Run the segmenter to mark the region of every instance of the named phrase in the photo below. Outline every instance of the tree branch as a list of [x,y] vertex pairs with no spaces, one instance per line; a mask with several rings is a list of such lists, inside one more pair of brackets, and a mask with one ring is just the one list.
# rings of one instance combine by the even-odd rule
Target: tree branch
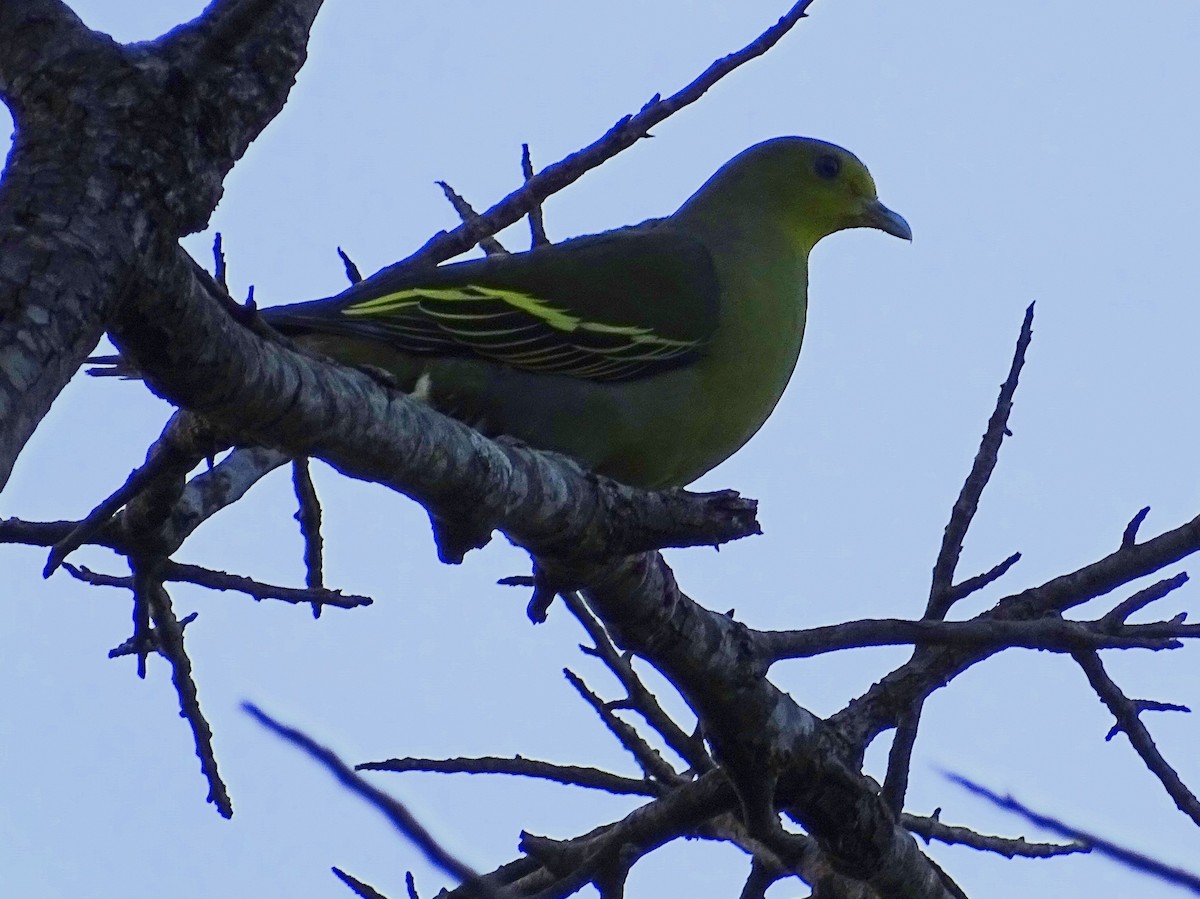
[[613,794],[652,796],[661,795],[662,789],[652,781],[621,776],[596,768],[559,764],[527,758],[517,755],[512,758],[488,757],[470,758],[430,759],[409,757],[362,763],[355,766],[355,770],[368,771],[456,773],[479,774],[500,774],[535,778],[561,784],[605,791]]
[[1145,725],[1140,721],[1138,704],[1128,699],[1107,673],[1095,651],[1078,651],[1072,654],[1094,690],[1111,713],[1148,769],[1160,782],[1177,807],[1195,823],[1200,825],[1200,800],[1189,790],[1175,770],[1162,755]]
[[927,843],[934,840],[953,845],[961,845],[978,850],[1000,854],[1008,858],[1049,858],[1069,854],[1090,852],[1090,845],[1082,842],[1063,844],[1029,842],[1023,838],[1011,838],[982,834],[965,827],[948,825],[935,818],[904,814],[901,821],[908,830],[924,839]]
[[548,198],[571,184],[583,175],[648,135],[649,130],[679,110],[697,101],[717,82],[743,64],[767,52],[804,16],[814,0],[799,0],[775,25],[767,29],[748,45],[714,62],[687,86],[664,100],[656,94],[637,114],[624,116],[598,140],[544,169],[526,180],[522,187],[508,195],[476,219],[449,232],[439,232],[414,254],[389,269],[410,268],[437,264],[467,251],[483,238],[497,233],[517,221]]
[[301,731],[279,723],[252,704],[245,703],[242,708],[267,729],[303,751],[320,763],[346,788],[367,801],[387,817],[394,827],[417,847],[431,864],[462,882],[467,896],[476,894],[495,899],[504,899],[509,893],[494,887],[442,847],[412,815],[403,804],[374,787],[358,775],[331,750],[320,745]]

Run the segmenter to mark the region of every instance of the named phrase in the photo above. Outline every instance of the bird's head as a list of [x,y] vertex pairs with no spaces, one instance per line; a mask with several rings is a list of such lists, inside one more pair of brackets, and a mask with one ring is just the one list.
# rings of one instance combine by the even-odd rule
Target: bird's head
[[809,248],[822,238],[841,230],[861,227],[874,228],[911,241],[912,231],[904,218],[879,202],[874,180],[863,163],[852,153],[834,144],[810,138],[781,137],[752,146],[725,164],[687,204],[707,205],[710,198],[727,211],[739,210],[749,217],[781,222],[791,235]]

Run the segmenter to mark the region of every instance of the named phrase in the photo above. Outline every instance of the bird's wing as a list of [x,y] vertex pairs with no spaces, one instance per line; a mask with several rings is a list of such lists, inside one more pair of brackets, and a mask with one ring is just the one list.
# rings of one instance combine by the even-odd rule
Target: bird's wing
[[413,275],[386,269],[333,298],[263,310],[267,321],[286,332],[339,335],[382,342],[406,354],[479,357],[522,369],[599,381],[623,381],[651,375],[696,360],[717,326],[719,287],[709,252],[701,243],[664,225],[635,227],[540,247],[530,251],[451,264]]

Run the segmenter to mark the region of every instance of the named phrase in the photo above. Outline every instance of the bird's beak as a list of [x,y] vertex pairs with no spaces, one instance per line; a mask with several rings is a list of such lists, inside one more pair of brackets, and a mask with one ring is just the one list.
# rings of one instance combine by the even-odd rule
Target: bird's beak
[[873,228],[903,239],[911,241],[913,236],[910,226],[903,217],[885,206],[877,200],[872,200],[865,208],[861,218],[857,224],[861,227]]

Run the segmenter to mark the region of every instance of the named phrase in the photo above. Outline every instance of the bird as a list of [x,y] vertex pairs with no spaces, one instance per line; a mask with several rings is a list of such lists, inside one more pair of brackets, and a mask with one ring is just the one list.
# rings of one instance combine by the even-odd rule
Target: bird
[[277,330],[338,361],[384,369],[399,387],[490,436],[507,435],[533,447],[565,454],[585,467],[634,487],[657,489],[686,486],[737,452],[763,425],[783,394],[798,360],[806,320],[809,253],[821,239],[847,228],[872,228],[911,241],[913,233],[904,218],[879,202],[873,178],[858,157],[834,144],[805,137],[780,137],[753,145],[722,166],[677,211],[665,218],[517,252],[456,262],[414,271],[398,263],[326,299],[261,309],[263,319]]

